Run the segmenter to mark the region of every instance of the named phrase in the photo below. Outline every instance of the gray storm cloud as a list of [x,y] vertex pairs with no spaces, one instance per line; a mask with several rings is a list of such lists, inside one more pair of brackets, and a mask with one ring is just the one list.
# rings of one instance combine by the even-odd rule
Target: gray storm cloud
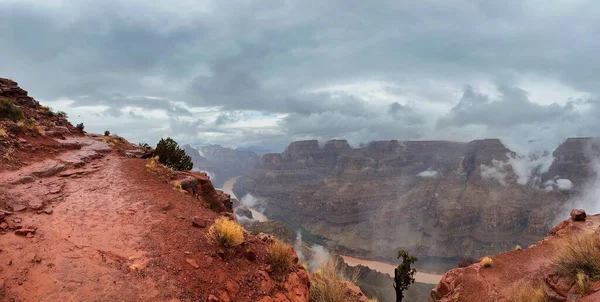
[[[37,2],[0,0],[0,11],[10,12],[1,19],[0,76],[14,78],[36,98],[67,110],[75,122],[85,121],[88,130],[99,132],[105,130],[101,119],[93,120],[97,114],[114,119],[113,130],[135,141],[152,140],[167,134],[189,143],[218,143],[231,146],[253,145],[279,151],[292,140],[310,138],[320,139],[347,138],[356,144],[381,139],[440,139],[463,140],[486,137],[500,137],[507,145],[526,150],[534,145],[526,142],[537,140],[546,148],[569,136],[595,135],[600,123],[596,117],[600,110],[597,102],[600,61],[597,57],[600,45],[592,42],[600,26],[596,21],[600,5],[594,1],[560,2],[547,9],[534,1],[476,2],[421,1],[406,3],[391,1],[349,3],[340,0],[322,1],[315,3],[293,0],[266,4],[261,1],[126,1],[98,0]],[[369,95],[349,91],[335,93],[322,88],[348,83],[362,89],[366,82],[385,82],[393,85]],[[551,89],[569,90],[564,100],[533,99],[526,78],[538,79],[546,95],[555,95]],[[559,89],[544,84],[548,81],[558,83]],[[86,108],[95,106],[106,108],[97,112]],[[480,88],[494,86],[494,92]],[[60,105],[65,99],[72,103]]]

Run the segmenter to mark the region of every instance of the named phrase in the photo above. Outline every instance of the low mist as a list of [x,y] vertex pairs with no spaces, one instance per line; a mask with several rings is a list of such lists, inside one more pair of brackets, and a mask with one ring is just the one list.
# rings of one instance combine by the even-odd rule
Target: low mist
[[324,247],[316,244],[308,247],[308,253],[305,255],[303,251],[304,247],[304,244],[300,230],[296,231],[296,239],[294,244],[294,248],[299,258],[299,260],[307,264],[309,272],[312,272],[319,269],[320,267],[328,262],[330,258],[330,254],[328,250]]
[[[563,208],[560,215],[557,217],[556,222],[566,219],[569,215],[571,209],[576,208],[584,209],[587,213],[592,214],[600,213],[600,155],[599,151],[600,141],[599,139],[591,139],[584,148],[584,155],[591,161],[587,167],[590,173],[590,177],[585,184],[582,184],[580,189],[577,189],[579,193],[566,203]],[[555,181],[558,187],[570,188],[574,186],[571,181],[567,182],[559,179]]]

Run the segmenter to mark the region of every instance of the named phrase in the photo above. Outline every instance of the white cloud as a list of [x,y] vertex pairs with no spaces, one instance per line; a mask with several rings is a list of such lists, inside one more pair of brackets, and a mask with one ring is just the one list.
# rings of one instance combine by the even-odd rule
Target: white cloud
[[557,179],[556,182],[557,186],[559,190],[571,190],[573,187],[573,183],[568,179]]
[[518,155],[514,156],[510,154],[507,154],[508,158],[508,161],[517,177],[517,183],[521,185],[526,185],[531,181],[535,181],[536,177],[548,171],[554,160],[554,158],[549,154],[538,155],[532,154],[520,156]]
[[507,175],[508,164],[502,161],[497,160],[493,158],[491,166],[482,165],[480,166],[481,176],[484,179],[493,179],[497,181],[503,185],[507,185],[506,179]]
[[437,176],[438,175],[438,171],[428,169],[428,170],[418,173],[418,176],[428,178],[432,178]]

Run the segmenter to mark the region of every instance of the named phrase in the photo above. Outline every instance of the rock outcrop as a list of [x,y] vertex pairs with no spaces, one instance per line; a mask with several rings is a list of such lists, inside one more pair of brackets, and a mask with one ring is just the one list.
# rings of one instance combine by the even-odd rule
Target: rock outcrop
[[[491,266],[486,268],[478,262],[467,267],[453,269],[446,273],[438,285],[431,293],[429,301],[436,302],[465,301],[463,302],[496,301],[598,301],[600,297],[600,287],[598,283],[589,282],[590,290],[586,293],[581,293],[577,285],[568,280],[567,276],[560,275],[554,268],[554,263],[560,254],[572,244],[588,236],[598,237],[600,233],[600,215],[588,216],[587,221],[578,221],[571,218],[560,223],[540,242],[525,249],[517,249],[491,257],[493,261]],[[528,293],[531,300],[516,299],[516,295],[523,292]],[[546,300],[535,300],[531,298],[534,293]],[[596,258],[600,255],[589,255],[589,257]]]
[[[590,174],[591,158],[587,149],[593,149],[594,139],[568,139],[553,153],[557,159],[544,174],[542,165],[531,167],[531,174],[523,173],[523,163],[531,163],[507,148],[497,139],[478,140],[466,143],[442,141],[379,141],[354,150],[343,140],[329,141],[321,148],[316,140],[294,142],[282,153],[264,154],[259,165],[240,178],[234,188],[238,197],[248,193],[264,201],[267,216],[283,221],[296,228],[301,227],[325,239],[340,252],[366,257],[392,260],[398,248],[404,248],[424,259],[457,259],[464,256],[479,256],[501,252],[518,245],[526,246],[541,239],[550,229],[557,213],[562,211],[563,203],[582,189]],[[553,189],[546,181],[551,180],[555,187],[557,178],[569,179],[574,186],[564,190]]]

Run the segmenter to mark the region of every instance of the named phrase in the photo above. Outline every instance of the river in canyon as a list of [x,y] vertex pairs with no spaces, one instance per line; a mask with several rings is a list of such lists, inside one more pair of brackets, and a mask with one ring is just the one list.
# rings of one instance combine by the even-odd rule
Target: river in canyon
[[[240,176],[239,176],[229,179],[224,183],[222,191],[227,194],[229,194],[231,198],[237,199],[241,204],[241,199],[237,198],[233,191],[233,187],[234,185],[237,181]],[[268,221],[268,218],[263,214],[254,209],[250,208],[249,208],[252,213],[253,220],[254,219],[261,222],[265,221]]]
[[[364,266],[376,271],[387,274],[394,278],[394,270],[397,266],[392,264],[383,262],[361,259],[348,256],[340,255],[348,265],[352,267],[360,265]],[[438,284],[443,275],[420,272],[416,272],[415,279],[417,282],[429,284]],[[229,179],[225,182],[223,188],[223,192],[230,195],[233,198],[238,199],[233,192],[233,187],[240,176]],[[265,215],[255,210],[250,208],[254,219],[261,221],[267,221],[268,219]]]

